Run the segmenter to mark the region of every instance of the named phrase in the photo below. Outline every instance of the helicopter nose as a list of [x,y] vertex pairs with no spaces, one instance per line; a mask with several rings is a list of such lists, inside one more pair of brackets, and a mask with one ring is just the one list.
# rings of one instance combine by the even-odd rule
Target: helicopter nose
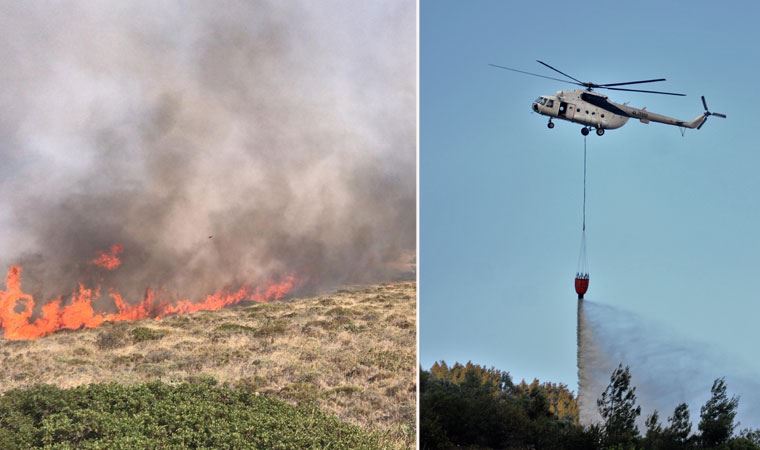
[[532,107],[533,111],[538,112],[538,107],[537,103],[534,102],[532,105]]

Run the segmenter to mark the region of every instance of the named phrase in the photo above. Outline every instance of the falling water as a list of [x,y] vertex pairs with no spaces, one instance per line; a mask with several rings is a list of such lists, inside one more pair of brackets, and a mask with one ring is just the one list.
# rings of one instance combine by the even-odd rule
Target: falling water
[[579,419],[582,424],[589,424],[598,422],[602,419],[596,407],[596,397],[604,390],[606,381],[612,370],[607,371],[607,365],[602,363],[599,350],[595,344],[592,333],[592,328],[587,325],[585,311],[587,301],[579,298],[577,314],[578,375],[579,385],[578,389]]
[[579,390],[578,398],[581,423],[587,425],[601,420],[596,402],[607,385],[612,371],[621,363],[630,367],[633,385],[636,389],[637,403],[643,408],[638,427],[643,432],[643,420],[656,408],[663,420],[670,416],[677,405],[683,402],[688,404],[695,431],[701,407],[709,397],[712,380],[725,376],[730,394],[740,398],[737,420],[741,424],[738,428],[760,428],[760,378],[757,372],[708,344],[690,341],[655,323],[637,315],[614,307],[584,300],[578,300],[578,368]]

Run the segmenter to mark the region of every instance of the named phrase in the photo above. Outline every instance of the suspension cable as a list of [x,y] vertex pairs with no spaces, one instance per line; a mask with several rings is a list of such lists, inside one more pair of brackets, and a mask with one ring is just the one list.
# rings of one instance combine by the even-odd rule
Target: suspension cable
[[586,141],[587,137],[584,135],[584,162],[583,193],[583,222],[582,229],[585,233],[586,223],[586,176],[587,156]]

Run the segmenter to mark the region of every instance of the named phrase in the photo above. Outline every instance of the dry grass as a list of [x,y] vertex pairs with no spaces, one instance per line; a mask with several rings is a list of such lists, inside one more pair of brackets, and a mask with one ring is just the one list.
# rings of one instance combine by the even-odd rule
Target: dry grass
[[90,383],[112,381],[132,383],[158,379],[168,382],[180,381],[199,376],[211,376],[223,382],[245,383],[264,393],[295,403],[313,403],[345,420],[385,434],[388,446],[407,448],[414,447],[415,399],[415,349],[416,285],[406,282],[343,290],[330,295],[264,304],[243,305],[219,311],[128,323],[107,324],[98,329],[64,332],[34,341],[0,341],[0,392],[41,382],[67,387]]

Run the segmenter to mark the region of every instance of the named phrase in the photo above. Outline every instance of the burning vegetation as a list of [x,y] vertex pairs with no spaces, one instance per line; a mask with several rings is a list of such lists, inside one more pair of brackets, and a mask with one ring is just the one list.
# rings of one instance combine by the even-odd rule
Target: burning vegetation
[[[160,291],[148,288],[142,300],[131,304],[126,302],[121,294],[113,288],[107,289],[107,295],[112,301],[115,312],[97,312],[93,303],[101,298],[102,290],[101,286],[89,287],[81,283],[68,299],[58,297],[46,302],[36,311],[36,302],[33,296],[22,289],[22,267],[13,265],[7,272],[5,291],[0,290],[0,326],[6,339],[16,340],[37,338],[64,329],[96,328],[105,322],[115,322],[151,318],[159,320],[165,316],[215,310],[243,302],[263,302],[282,299],[295,287],[297,281],[293,275],[284,277],[280,281],[267,283],[262,286],[250,287],[246,286],[233,290],[222,290],[206,296],[198,301],[183,299],[172,301],[164,298]],[[123,246],[115,243],[108,251],[102,252],[90,263],[105,270],[110,271],[117,269],[121,263],[118,255],[123,251]]]
[[109,251],[100,252],[98,256],[91,261],[91,263],[99,267],[103,268],[107,270],[113,270],[117,268],[121,265],[121,261],[119,255],[123,250],[123,246],[119,244],[115,244],[111,246]]

